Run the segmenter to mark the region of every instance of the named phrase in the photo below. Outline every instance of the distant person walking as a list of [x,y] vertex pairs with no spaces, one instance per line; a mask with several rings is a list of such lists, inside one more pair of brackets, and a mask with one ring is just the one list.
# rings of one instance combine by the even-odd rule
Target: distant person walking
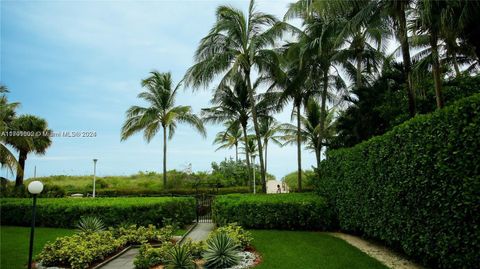
[[277,193],[281,193],[281,190],[280,185],[277,185]]

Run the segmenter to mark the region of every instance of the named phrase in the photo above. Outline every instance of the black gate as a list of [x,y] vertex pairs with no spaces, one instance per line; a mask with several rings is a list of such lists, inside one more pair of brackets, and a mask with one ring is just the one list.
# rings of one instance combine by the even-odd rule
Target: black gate
[[196,197],[196,219],[197,223],[211,223],[212,221],[212,203],[215,196],[210,194],[198,194]]
[[195,187],[196,187],[196,219],[197,223],[212,223],[212,205],[215,195],[218,191],[219,184],[215,183],[197,183]]

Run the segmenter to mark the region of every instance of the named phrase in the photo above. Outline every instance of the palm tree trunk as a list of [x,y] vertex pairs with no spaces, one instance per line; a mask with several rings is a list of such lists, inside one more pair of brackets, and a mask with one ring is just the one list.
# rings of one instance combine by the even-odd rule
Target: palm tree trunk
[[239,142],[235,143],[235,153],[236,155],[235,154],[236,158],[236,162],[238,162],[238,143]]
[[407,80],[407,92],[409,109],[410,117],[413,117],[416,113],[416,108],[415,93],[413,87],[413,83],[411,69],[411,62],[409,48],[407,30],[406,26],[405,3],[402,1],[400,1],[400,10],[398,10],[398,15],[397,17],[399,25],[398,26],[398,37],[401,45],[402,53],[403,60],[404,70]]
[[320,122],[320,126],[319,135],[318,139],[317,146],[319,152],[317,160],[317,168],[319,173],[320,171],[319,172],[320,164],[320,157],[323,140],[325,124],[326,114],[326,101],[328,90],[328,68],[324,71],[323,84],[323,90],[321,94],[321,103]]
[[356,60],[357,70],[356,75],[358,76],[356,77],[357,83],[357,88],[361,88],[362,86],[362,69],[361,71],[362,65],[362,59],[360,54],[357,54]]
[[265,155],[264,159],[265,165],[265,172],[267,175],[267,152],[268,144],[268,140],[265,140],[264,143],[264,147]]
[[452,57],[454,69],[455,71],[456,77],[460,76],[461,74],[458,63],[457,58],[455,54],[456,53],[452,53]]
[[255,98],[253,93],[253,89],[251,84],[250,75],[250,70],[247,70],[246,75],[248,91],[249,99],[251,100],[252,112],[252,116],[254,127],[256,137],[258,146],[259,157],[260,161],[260,170],[261,174],[262,192],[266,194],[266,180],[265,169],[264,165],[263,154],[261,154],[263,151],[262,143],[258,123],[257,115]]
[[437,42],[438,42],[437,34],[435,33],[431,33],[430,38],[430,43],[432,51],[432,55],[433,65],[432,63],[433,74],[435,89],[437,108],[442,108],[443,106],[443,100],[441,86],[441,79],[440,75],[441,75],[439,60],[438,50],[438,46]]
[[166,162],[167,144],[166,126],[163,126],[163,188],[166,189],[167,187],[167,173]]
[[301,114],[301,103],[297,102],[296,106],[297,110],[297,161],[298,169],[297,174],[298,188],[298,192],[302,192],[302,175],[301,156],[301,122],[300,118]]
[[16,178],[15,185],[17,187],[23,185],[24,174],[25,168],[25,162],[27,158],[27,152],[23,151],[20,151],[19,153],[19,157],[18,161],[19,165],[18,165]]
[[245,149],[246,161],[248,173],[247,184],[249,187],[251,191],[253,191],[252,180],[252,176],[250,171],[252,171],[251,168],[249,153],[248,148],[247,126],[247,124],[246,123],[242,123],[242,127],[244,136]]

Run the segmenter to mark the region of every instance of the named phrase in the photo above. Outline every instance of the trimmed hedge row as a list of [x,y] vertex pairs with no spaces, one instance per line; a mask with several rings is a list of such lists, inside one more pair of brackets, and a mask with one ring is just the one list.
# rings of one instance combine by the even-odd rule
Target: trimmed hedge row
[[381,136],[373,138],[352,148],[329,151],[326,160],[321,163],[318,185],[319,194],[329,199],[336,210],[341,229],[381,240],[391,246],[402,249],[405,253],[434,268],[477,268],[480,257],[480,93],[431,114],[416,117]]
[[[101,218],[104,222],[106,226],[116,226],[123,223],[143,225],[144,226],[151,224],[158,226],[162,226],[167,223],[172,222],[183,225],[191,223],[195,216],[195,202],[194,198],[182,197],[153,197],[149,198],[46,198],[37,200],[37,213],[36,222],[38,226],[57,227],[74,227],[81,216],[96,216]],[[32,199],[14,198],[5,198],[0,200],[1,220],[1,225],[8,225],[29,226],[31,223],[31,207]]]
[[[141,197],[160,196],[190,195],[194,195],[198,193],[216,193],[220,194],[243,193],[249,193],[250,191],[248,186],[241,186],[237,187],[228,187],[218,188],[218,191],[211,188],[200,188],[198,191],[194,188],[168,189],[157,189],[159,190],[151,189],[99,189],[95,192],[97,196],[110,197],[133,196]],[[84,193],[85,196],[88,193]]]
[[255,195],[251,194],[235,194],[219,196],[214,200],[212,207],[213,218],[214,222],[220,225],[224,225],[235,222],[239,225],[248,228],[264,229],[315,230],[323,230],[331,228],[334,224],[333,212],[327,204],[324,199],[314,194],[302,194],[293,193],[289,194],[265,195],[259,194]]

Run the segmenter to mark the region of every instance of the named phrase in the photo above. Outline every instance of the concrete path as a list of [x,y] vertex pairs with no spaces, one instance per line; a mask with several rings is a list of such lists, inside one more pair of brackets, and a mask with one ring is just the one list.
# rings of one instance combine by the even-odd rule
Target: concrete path
[[341,233],[328,233],[334,236],[343,240],[357,248],[368,255],[378,260],[389,268],[394,269],[424,269],[421,266],[411,261],[399,254],[383,246],[370,242],[359,237],[347,234]]
[[101,267],[103,269],[134,269],[135,267],[133,263],[133,260],[137,254],[138,254],[139,250],[138,248],[132,248],[127,251],[118,257]]
[[207,239],[209,233],[214,230],[216,224],[212,223],[198,223],[194,229],[190,231],[185,238],[185,240],[191,239],[193,242],[200,241]]

